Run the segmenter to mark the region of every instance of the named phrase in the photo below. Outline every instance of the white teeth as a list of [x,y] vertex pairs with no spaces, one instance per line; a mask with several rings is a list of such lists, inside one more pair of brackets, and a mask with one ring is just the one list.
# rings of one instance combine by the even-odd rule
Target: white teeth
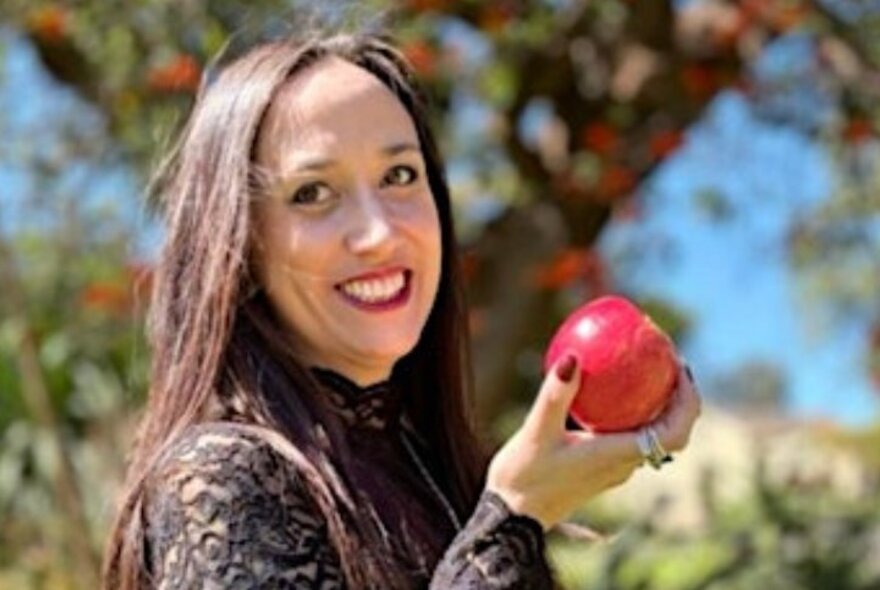
[[387,278],[362,281],[351,281],[342,285],[341,288],[346,294],[353,298],[369,303],[376,303],[390,300],[397,296],[404,286],[405,282],[404,274],[401,272]]

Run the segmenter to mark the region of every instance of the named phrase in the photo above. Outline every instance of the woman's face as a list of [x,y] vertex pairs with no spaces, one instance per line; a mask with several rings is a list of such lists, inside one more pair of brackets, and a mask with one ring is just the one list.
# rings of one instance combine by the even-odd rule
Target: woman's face
[[399,100],[373,74],[339,58],[329,57],[293,76],[283,87],[268,110],[256,148],[256,163],[270,181],[267,196],[255,202],[255,260],[258,277],[274,307],[302,343],[301,355],[308,364],[333,369],[364,386],[388,377],[395,362],[415,347],[434,302],[440,278],[441,244],[439,220],[414,124]]

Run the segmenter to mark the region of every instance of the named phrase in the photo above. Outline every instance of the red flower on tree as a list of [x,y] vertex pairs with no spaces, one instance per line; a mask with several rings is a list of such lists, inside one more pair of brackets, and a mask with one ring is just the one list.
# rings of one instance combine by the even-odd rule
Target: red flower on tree
[[56,44],[62,42],[67,35],[69,15],[65,9],[56,5],[48,5],[37,9],[32,12],[27,19],[27,26],[34,36],[48,44]]
[[583,282],[594,295],[608,291],[609,280],[606,265],[597,251],[591,248],[569,248],[562,251],[547,264],[538,268],[533,277],[535,286],[542,289],[558,289],[570,286],[579,281]]
[[874,134],[873,128],[869,120],[862,118],[856,118],[849,120],[843,132],[843,137],[848,143],[859,144],[872,138]]
[[663,159],[678,149],[684,142],[683,133],[678,130],[663,130],[651,135],[648,142],[648,148],[652,157],[656,159]]
[[683,67],[680,74],[682,84],[687,94],[698,99],[706,99],[712,96],[720,87],[721,83],[719,74],[710,66],[703,64],[691,64]]
[[603,201],[612,201],[631,192],[635,187],[637,182],[637,178],[634,172],[627,167],[617,164],[613,164],[602,171],[597,188],[597,196]]
[[401,50],[407,60],[418,74],[429,78],[435,74],[437,65],[436,51],[424,40],[415,40],[402,45]]
[[609,124],[603,121],[597,121],[585,126],[581,134],[581,143],[584,148],[601,155],[608,155],[616,151],[619,144],[619,135],[616,129]]
[[483,30],[489,33],[496,33],[504,29],[510,21],[514,19],[516,15],[516,8],[509,2],[488,2],[481,11],[478,19],[479,27]]
[[118,278],[95,281],[86,285],[80,294],[79,301],[83,308],[96,312],[113,315],[125,315],[140,312],[145,308],[151,294],[153,275],[153,268],[147,264],[138,262],[131,262],[126,264]]
[[130,302],[130,294],[128,290],[121,282],[109,281],[97,281],[88,285],[82,292],[80,299],[82,306],[87,309],[100,312],[114,314],[124,314],[129,310]]
[[451,0],[406,0],[405,5],[411,10],[417,12],[441,11],[449,6]]
[[201,74],[201,67],[193,57],[187,54],[180,54],[165,64],[154,68],[149,71],[147,77],[147,86],[155,92],[164,93],[194,92],[199,86]]

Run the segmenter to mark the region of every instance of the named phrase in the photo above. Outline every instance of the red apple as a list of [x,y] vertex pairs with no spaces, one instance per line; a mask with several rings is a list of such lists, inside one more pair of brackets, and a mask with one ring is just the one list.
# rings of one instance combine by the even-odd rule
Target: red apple
[[571,417],[583,427],[596,432],[609,432],[635,429],[653,420],[664,408],[675,388],[678,368],[677,354],[673,342],[645,313],[627,299],[617,296],[605,296],[587,303],[573,312],[560,327],[551,341],[544,360],[544,367],[546,372],[568,352],[577,357],[581,373],[581,384],[570,410]]

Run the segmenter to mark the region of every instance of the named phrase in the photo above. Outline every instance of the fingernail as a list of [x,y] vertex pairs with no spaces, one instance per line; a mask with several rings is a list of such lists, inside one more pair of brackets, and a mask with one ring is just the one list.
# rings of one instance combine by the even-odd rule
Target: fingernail
[[558,378],[564,383],[568,383],[572,378],[577,365],[577,359],[571,354],[567,354],[564,360],[557,366],[556,373]]

